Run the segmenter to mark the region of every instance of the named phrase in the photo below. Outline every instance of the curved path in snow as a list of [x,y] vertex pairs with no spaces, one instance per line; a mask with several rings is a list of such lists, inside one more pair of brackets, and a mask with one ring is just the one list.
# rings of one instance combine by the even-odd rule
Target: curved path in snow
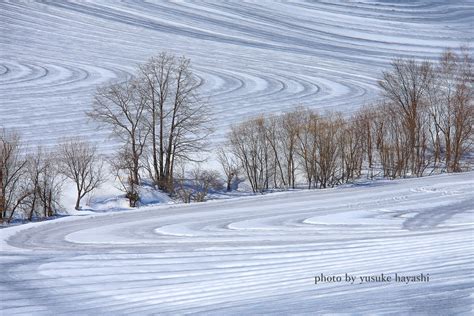
[[[105,140],[105,131],[97,132],[94,123],[88,122],[84,112],[89,109],[96,87],[110,80],[122,80],[138,64],[164,49],[191,57],[196,74],[203,80],[202,94],[209,98],[216,115],[216,142],[223,138],[229,125],[259,113],[285,111],[297,105],[350,112],[377,96],[376,79],[394,57],[435,58],[446,47],[473,41],[474,1],[360,1],[354,2],[338,1],[277,3],[273,2],[210,1],[148,2],[105,0],[101,1],[1,1],[0,9],[0,125],[21,130],[28,143],[50,145],[63,136],[81,135]],[[106,151],[115,147],[113,143],[106,143],[100,149]]]
[[[185,314],[202,313],[208,315],[277,314],[369,313],[451,315],[472,313],[474,277],[474,181],[471,173],[395,181],[379,181],[336,189],[276,193],[263,196],[197,204],[153,207],[128,212],[68,218],[0,230],[0,245],[2,249],[0,283],[0,306],[5,315],[24,314],[46,315],[75,314],[118,315],[143,314]],[[351,285],[343,283],[314,284],[314,276],[321,274],[329,275],[354,275],[399,274],[403,275],[430,274],[430,283],[379,283]]]

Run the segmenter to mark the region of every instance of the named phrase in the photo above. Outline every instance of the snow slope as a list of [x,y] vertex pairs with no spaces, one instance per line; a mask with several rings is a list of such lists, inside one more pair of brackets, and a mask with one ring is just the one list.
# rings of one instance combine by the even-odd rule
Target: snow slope
[[93,122],[88,122],[84,112],[89,109],[95,88],[109,80],[124,78],[139,63],[164,49],[190,57],[203,84],[202,94],[208,98],[215,110],[217,132],[214,141],[221,140],[229,125],[258,113],[285,111],[297,105],[350,112],[377,95],[376,79],[393,57],[435,58],[446,47],[474,41],[474,0],[444,1],[299,1],[287,3],[259,1],[180,1],[171,3],[163,1],[140,2],[132,1],[102,0],[98,1],[0,1],[0,125],[20,130],[29,143],[51,145],[61,136],[82,135],[102,142],[100,149],[108,152],[115,144],[106,138],[106,131],[97,131]]
[[[0,290],[0,307],[5,315],[24,314],[46,315],[79,314],[111,315],[200,313],[221,315],[354,313],[448,315],[472,313],[474,277],[474,173],[466,173],[405,180],[370,182],[364,185],[324,190],[276,193],[255,197],[188,205],[163,206],[127,212],[68,218],[0,230],[1,259]],[[330,275],[420,274],[431,274],[429,283],[314,284],[314,276],[321,274]]]

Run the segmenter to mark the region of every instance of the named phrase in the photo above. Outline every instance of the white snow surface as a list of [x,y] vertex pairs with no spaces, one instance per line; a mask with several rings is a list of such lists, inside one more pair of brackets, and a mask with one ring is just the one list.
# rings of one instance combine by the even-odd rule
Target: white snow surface
[[[149,206],[138,210],[65,217],[60,219],[0,229],[0,315],[62,315],[199,314],[214,315],[295,314],[416,314],[438,315],[471,314],[473,309],[474,247],[474,173],[469,173],[394,181],[378,181],[326,190],[287,192],[197,204]],[[149,57],[164,50],[192,58],[193,68],[202,83],[201,91],[215,111],[213,144],[221,143],[230,125],[260,113],[277,113],[302,105],[313,109],[341,111],[348,114],[379,96],[376,80],[394,57],[436,58],[443,49],[474,41],[474,0],[445,1],[251,1],[100,1],[0,1],[0,126],[18,130],[28,144],[51,146],[64,136],[81,136],[100,142],[99,149],[108,154],[117,144],[84,115],[90,108],[95,89],[111,80],[122,80]],[[430,283],[396,284],[314,284],[314,276],[319,275],[373,275],[382,273],[431,274]],[[108,188],[95,197],[93,208],[103,212],[120,204]],[[149,192],[146,200],[164,199]]]
[[[164,205],[117,213],[107,213],[66,218],[1,229],[0,238],[2,272],[0,276],[0,307],[4,315],[60,315],[203,314],[207,315],[308,314],[343,313],[347,314],[440,315],[471,314],[473,305],[474,225],[474,173],[464,173],[394,181],[377,181],[333,189],[275,193],[267,195],[184,205]],[[364,284],[328,283],[314,284],[314,276],[321,275],[359,275],[392,274],[413,275],[421,273],[430,274],[430,283],[378,283]]]
[[100,148],[104,153],[116,148],[115,142],[107,138],[107,130],[97,130],[97,124],[88,120],[84,112],[90,109],[95,89],[111,80],[122,80],[135,69],[137,64],[164,50],[191,58],[195,72],[202,81],[202,93],[214,110],[216,119],[214,145],[222,140],[230,125],[257,114],[286,111],[298,105],[324,110],[338,110],[348,114],[378,96],[376,79],[395,57],[436,58],[444,48],[474,41],[474,0],[443,1],[295,1],[287,2],[265,1],[178,1],[174,2],[101,0],[97,1],[0,1],[0,125],[19,130],[29,144],[53,145],[61,137],[78,135],[101,142]]

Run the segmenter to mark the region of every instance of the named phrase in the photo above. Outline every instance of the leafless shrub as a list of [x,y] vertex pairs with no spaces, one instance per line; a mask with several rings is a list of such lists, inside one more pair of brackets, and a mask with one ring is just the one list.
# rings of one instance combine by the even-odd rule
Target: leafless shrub
[[211,190],[218,191],[223,191],[223,184],[217,171],[211,170],[205,170],[198,166],[186,173],[183,166],[176,181],[176,187],[174,191],[177,196],[185,203],[196,202],[204,202],[206,198]]
[[214,190],[219,191],[223,189],[223,185],[218,172],[213,170],[203,170],[199,168],[195,168],[190,173],[192,181],[192,185],[195,191],[193,198],[195,202],[204,202],[206,198],[210,191],[210,190]]

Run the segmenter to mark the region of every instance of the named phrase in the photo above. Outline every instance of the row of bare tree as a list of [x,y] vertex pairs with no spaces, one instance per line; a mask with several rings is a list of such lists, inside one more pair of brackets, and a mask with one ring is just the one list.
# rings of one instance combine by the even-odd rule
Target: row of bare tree
[[360,176],[363,158],[363,150],[360,144],[360,134],[355,122],[344,119],[340,114],[327,116],[322,116],[307,109],[300,108],[294,111],[280,115],[255,118],[233,127],[229,135],[228,145],[220,151],[221,163],[229,181],[237,174],[244,173],[254,192],[262,192],[271,188],[295,188],[298,179],[303,176],[309,188],[332,186]]
[[254,118],[231,128],[226,148],[219,151],[219,158],[229,183],[239,171],[244,173],[254,192],[259,192],[274,188],[294,188],[298,177],[303,177],[309,188],[334,186],[360,177],[363,170],[368,170],[371,177],[379,170],[384,177],[424,176],[427,172],[458,172],[463,170],[462,159],[469,154],[473,144],[474,106],[474,78],[471,58],[467,49],[461,48],[458,53],[448,50],[443,53],[438,63],[420,62],[410,59],[393,61],[391,70],[384,72],[379,82],[383,95],[382,99],[374,105],[365,107],[350,117],[345,117],[340,113],[321,115],[307,109],[300,108],[285,114]]
[[207,103],[202,101],[198,95],[197,91],[201,83],[190,69],[190,59],[178,58],[168,53],[162,53],[139,66],[134,75],[124,81],[107,85],[98,89],[95,98],[92,110],[87,114],[110,131],[112,136],[122,144],[112,164],[117,177],[123,185],[131,206],[136,206],[139,199],[138,188],[144,175],[152,180],[156,187],[169,193],[174,191],[174,176],[176,163],[195,160],[195,152],[203,152],[205,138],[210,134],[210,113]]
[[2,129],[0,133],[0,222],[10,222],[16,214],[21,213],[21,217],[31,220],[35,217],[37,218],[53,216],[59,207],[59,199],[64,181],[69,178],[75,186],[77,194],[75,208],[79,210],[81,201],[85,196],[104,182],[103,164],[98,155],[95,147],[88,143],[79,139],[73,139],[65,140],[54,150],[47,151],[41,148],[27,152],[18,134]]

